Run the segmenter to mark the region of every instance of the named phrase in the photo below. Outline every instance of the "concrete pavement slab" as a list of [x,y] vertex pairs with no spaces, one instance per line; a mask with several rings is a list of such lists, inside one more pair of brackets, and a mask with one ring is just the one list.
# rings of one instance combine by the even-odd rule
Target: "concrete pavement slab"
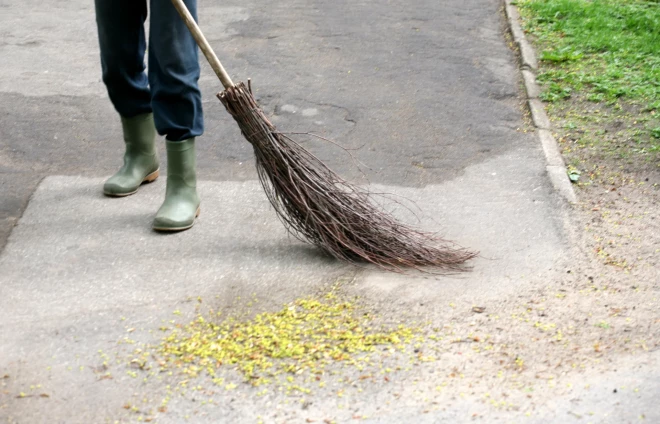
[[[325,281],[325,276],[343,268],[314,249],[290,238],[272,211],[257,182],[205,182],[201,186],[203,216],[192,231],[166,236],[151,232],[150,223],[162,199],[162,180],[142,187],[138,195],[120,199],[105,198],[100,191],[103,180],[78,177],[48,177],[40,186],[12,236],[8,249],[2,257],[4,308],[11,320],[22,321],[42,312],[54,316],[65,316],[74,308],[102,309],[183,298],[187,295],[203,295],[210,289],[215,295],[225,279],[239,286],[258,284],[250,292],[271,293],[287,275],[286,288],[294,293],[307,285]],[[496,294],[514,284],[523,276],[547,271],[560,260],[565,249],[561,231],[561,218],[555,214],[556,202],[552,197],[550,184],[541,178],[543,167],[524,157],[512,155],[471,167],[458,180],[421,189],[373,186],[373,190],[397,194],[416,203],[424,226],[481,252],[482,257],[472,273],[446,279],[458,281],[456,291],[470,291],[470,280],[477,288],[486,277]],[[113,293],[121,295],[120,299],[112,300]],[[518,163],[531,164],[523,168]]]
[[[358,270],[335,261],[288,236],[271,209],[258,182],[202,182],[199,189],[203,197],[202,215],[192,230],[170,236],[151,232],[150,223],[162,197],[163,180],[142,187],[137,195],[116,200],[101,195],[102,178],[48,177],[40,184],[1,257],[0,308],[4,314],[0,326],[0,367],[18,380],[11,389],[47,380],[51,402],[41,403],[11,398],[5,407],[18,422],[39,422],[47,413],[65,422],[87,422],[101,417],[111,420],[121,417],[127,391],[136,390],[132,378],[114,380],[113,386],[95,385],[96,377],[90,370],[98,361],[98,352],[112,352],[124,332],[122,316],[153,332],[174,309],[184,309],[200,296],[224,311],[231,310],[236,299],[256,297],[264,309],[272,309],[300,296],[317,292],[340,278],[356,280],[351,290],[395,315],[416,307],[416,316],[430,318],[438,305],[466,296],[476,301],[504,295],[529,283],[531,275],[546,274],[565,261],[561,222],[549,183],[541,177],[543,168],[536,151],[523,150],[470,167],[456,180],[419,189],[374,185],[373,190],[393,193],[411,200],[420,208],[420,224],[481,251],[482,257],[475,261],[473,273],[441,277],[393,275],[374,270]],[[249,419],[252,411],[237,406],[232,415],[239,423]],[[315,409],[331,410],[333,405],[318,400]],[[405,210],[396,212],[409,222],[415,217]],[[79,405],[73,414],[70,405]]]

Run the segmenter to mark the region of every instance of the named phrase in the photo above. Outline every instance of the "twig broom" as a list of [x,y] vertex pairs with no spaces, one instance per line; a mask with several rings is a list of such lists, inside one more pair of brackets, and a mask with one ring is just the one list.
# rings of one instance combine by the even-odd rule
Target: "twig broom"
[[234,84],[218,59],[182,0],[171,0],[225,89],[217,95],[238,125],[243,135],[253,146],[259,178],[269,200],[288,231],[301,240],[311,243],[336,258],[353,263],[368,262],[392,271],[403,271],[410,268],[443,271],[465,271],[464,262],[476,256],[474,252],[455,246],[431,233],[421,231],[401,223],[378,207],[371,199],[368,191],[344,180],[298,143],[276,130],[260,108],[253,96],[250,82]]

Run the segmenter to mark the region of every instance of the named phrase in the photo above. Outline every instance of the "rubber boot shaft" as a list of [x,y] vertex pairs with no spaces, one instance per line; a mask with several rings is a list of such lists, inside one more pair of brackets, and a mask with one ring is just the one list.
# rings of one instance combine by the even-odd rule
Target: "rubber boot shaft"
[[191,138],[186,140],[173,142],[166,139],[168,165],[166,194],[165,199],[157,214],[153,224],[154,231],[179,231],[187,229],[193,226],[195,219],[199,213],[200,199],[197,192],[195,138]]
[[158,178],[159,164],[155,144],[156,132],[152,113],[147,113],[131,118],[121,118],[125,146],[124,163],[118,172],[106,181],[104,185],[104,193],[109,196],[118,197],[126,196],[135,193],[143,182],[150,182]]

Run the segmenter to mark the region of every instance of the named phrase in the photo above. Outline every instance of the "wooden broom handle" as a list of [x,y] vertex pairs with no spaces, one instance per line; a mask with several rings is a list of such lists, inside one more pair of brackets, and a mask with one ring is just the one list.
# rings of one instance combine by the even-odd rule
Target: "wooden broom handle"
[[235,86],[221,63],[217,57],[187,8],[183,2],[183,0],[171,0],[199,47],[202,51],[210,65],[213,69],[223,85],[226,89]]

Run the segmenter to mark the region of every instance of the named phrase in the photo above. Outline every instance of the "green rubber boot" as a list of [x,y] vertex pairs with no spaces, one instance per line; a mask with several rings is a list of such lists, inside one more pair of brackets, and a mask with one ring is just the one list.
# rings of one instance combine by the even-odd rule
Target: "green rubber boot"
[[199,214],[200,199],[196,189],[196,170],[195,137],[186,140],[175,142],[166,140],[167,154],[168,161],[166,194],[164,202],[158,211],[153,224],[153,229],[157,231],[178,231],[185,230],[193,226],[195,219]]
[[156,133],[152,113],[147,113],[131,118],[121,117],[124,139],[126,147],[123,166],[118,172],[106,181],[103,188],[104,194],[113,197],[122,197],[134,194],[142,183],[154,181],[159,175],[159,163],[155,146]]

